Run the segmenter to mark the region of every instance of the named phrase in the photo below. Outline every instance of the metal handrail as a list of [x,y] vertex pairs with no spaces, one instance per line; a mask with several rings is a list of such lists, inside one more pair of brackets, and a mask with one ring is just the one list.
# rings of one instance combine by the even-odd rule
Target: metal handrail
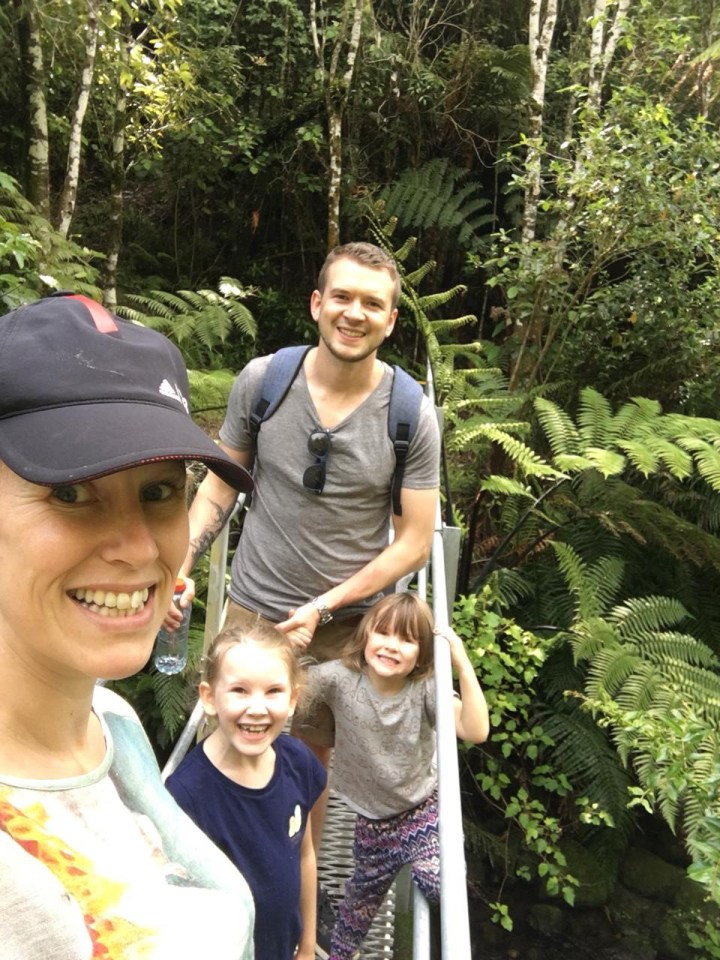
[[[460,792],[458,754],[453,701],[452,668],[449,645],[443,637],[435,636],[434,661],[436,689],[436,724],[438,780],[440,866],[441,942],[441,956],[450,960],[470,960],[471,954],[467,892],[467,880]],[[435,624],[442,629],[449,625],[453,597],[448,597],[443,529],[440,504],[436,508],[436,523],[431,552],[432,603]],[[427,392],[431,400],[435,401],[432,368],[427,364]],[[418,580],[421,591],[427,591],[427,570],[420,572]],[[414,953],[414,960],[425,960],[429,955],[429,949],[427,954]]]
[[[225,582],[230,524],[232,519],[245,504],[246,494],[240,494],[233,510],[227,521],[211,547],[204,633],[203,652],[206,652],[212,640],[221,629],[226,601],[225,592]],[[163,782],[173,773],[196,740],[199,729],[204,717],[202,702],[198,699],[162,771]]]

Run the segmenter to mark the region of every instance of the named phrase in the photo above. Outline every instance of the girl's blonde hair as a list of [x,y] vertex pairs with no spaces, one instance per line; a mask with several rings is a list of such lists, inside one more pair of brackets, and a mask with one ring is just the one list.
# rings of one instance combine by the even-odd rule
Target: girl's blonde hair
[[285,634],[259,619],[249,627],[232,625],[224,629],[215,637],[203,659],[202,679],[212,687],[218,678],[222,665],[222,660],[229,649],[235,646],[253,646],[268,650],[275,650],[280,654],[287,666],[291,692],[299,694],[306,684],[306,671],[303,665],[297,658],[290,642]]
[[368,610],[358,626],[356,632],[343,650],[342,661],[348,668],[360,672],[366,668],[364,653],[370,632],[376,632],[387,635],[392,633],[402,637],[413,637],[418,645],[418,657],[416,665],[408,678],[414,680],[421,680],[433,674],[433,635],[434,623],[431,611],[427,604],[414,593],[402,592],[388,595]]

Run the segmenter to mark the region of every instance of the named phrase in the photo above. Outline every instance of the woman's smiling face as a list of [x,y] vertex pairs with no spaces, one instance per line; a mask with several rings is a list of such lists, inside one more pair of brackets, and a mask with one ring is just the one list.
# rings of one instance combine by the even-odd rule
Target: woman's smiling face
[[185,555],[188,542],[185,462],[161,460],[94,480],[48,487],[29,483],[0,463],[0,650],[15,657],[38,677],[122,678],[140,670],[151,654],[153,641],[169,605],[177,571]]

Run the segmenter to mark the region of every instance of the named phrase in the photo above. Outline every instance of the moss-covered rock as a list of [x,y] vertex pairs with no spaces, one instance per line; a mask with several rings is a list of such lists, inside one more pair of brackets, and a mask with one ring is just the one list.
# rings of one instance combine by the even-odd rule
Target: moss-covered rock
[[666,960],[700,960],[700,954],[690,945],[687,934],[687,915],[685,911],[679,910],[671,910],[666,913],[662,919],[657,932],[658,936],[658,946],[662,957]]
[[566,859],[568,871],[579,881],[579,885],[575,889],[575,905],[579,907],[598,907],[606,904],[616,878],[608,868],[599,863],[589,850],[576,841],[569,838],[563,838],[559,845]]
[[562,907],[549,903],[536,903],[530,909],[528,918],[530,925],[544,937],[552,938],[562,933],[566,923],[566,914]]
[[678,890],[686,878],[685,871],[681,868],[668,863],[649,851],[635,847],[628,851],[622,863],[620,874],[622,882],[628,888],[644,897],[669,904],[674,904]]

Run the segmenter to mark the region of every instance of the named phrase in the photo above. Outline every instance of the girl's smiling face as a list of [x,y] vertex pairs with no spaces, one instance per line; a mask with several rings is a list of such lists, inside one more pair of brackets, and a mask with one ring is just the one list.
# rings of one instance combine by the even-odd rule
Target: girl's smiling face
[[400,691],[417,664],[419,652],[418,642],[414,637],[401,635],[391,628],[387,633],[372,629],[367,637],[364,654],[370,680],[377,689],[389,692]]
[[200,694],[206,713],[217,718],[218,728],[216,734],[222,739],[225,750],[242,757],[257,758],[263,755],[282,731],[287,719],[297,702],[297,693],[292,686],[286,655],[278,648],[268,648],[251,642],[231,645],[223,654],[218,674],[212,684],[204,681],[200,684]]
[[169,605],[176,574],[188,545],[185,462],[163,461],[124,470],[99,479],[50,487],[31,484],[0,463],[0,648],[39,677],[54,680],[73,677],[117,679],[139,671],[150,656],[153,641]]

